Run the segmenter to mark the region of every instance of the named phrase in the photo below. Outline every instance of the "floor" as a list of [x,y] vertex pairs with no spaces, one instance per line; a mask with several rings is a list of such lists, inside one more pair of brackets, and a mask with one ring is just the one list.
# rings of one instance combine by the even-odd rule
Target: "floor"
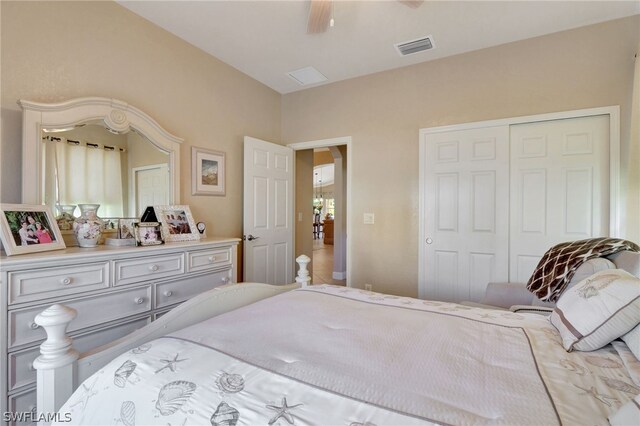
[[333,266],[333,245],[325,245],[322,239],[313,240],[313,257],[312,261],[313,267],[312,284],[330,284],[346,286],[346,280],[336,280],[332,278]]

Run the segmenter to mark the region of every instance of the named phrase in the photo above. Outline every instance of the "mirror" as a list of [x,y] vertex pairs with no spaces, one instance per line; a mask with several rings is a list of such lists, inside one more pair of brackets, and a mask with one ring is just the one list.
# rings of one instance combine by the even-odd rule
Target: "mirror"
[[22,195],[24,204],[47,204],[56,212],[56,205],[87,203],[98,203],[102,206],[99,213],[101,217],[139,217],[146,205],[163,204],[179,204],[179,148],[183,140],[166,132],[155,120],[136,108],[123,102],[105,98],[82,98],[56,104],[45,104],[20,100],[19,104],[23,107],[23,188]]

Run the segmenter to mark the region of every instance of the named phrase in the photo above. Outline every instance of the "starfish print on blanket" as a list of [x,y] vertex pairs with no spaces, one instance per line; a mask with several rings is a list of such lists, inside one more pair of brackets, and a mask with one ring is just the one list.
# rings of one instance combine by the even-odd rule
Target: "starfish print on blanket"
[[178,359],[179,353],[177,353],[174,357],[173,359],[169,360],[165,359],[161,359],[160,362],[164,363],[165,365],[157,370],[156,370],[154,374],[156,374],[168,368],[171,372],[175,372],[176,370],[176,364],[179,362],[185,361],[188,359]]
[[83,382],[81,386],[82,390],[82,396],[75,403],[71,404],[71,408],[81,404],[83,412],[86,407],[90,398],[99,392],[93,390],[93,389],[99,379],[96,377],[92,384],[88,386]]
[[291,414],[288,410],[295,408],[304,404],[297,404],[292,406],[288,406],[287,402],[286,397],[283,397],[281,406],[271,405],[267,405],[266,407],[276,411],[276,415],[269,420],[268,424],[273,425],[276,421],[282,417],[290,424],[294,424],[294,420]]

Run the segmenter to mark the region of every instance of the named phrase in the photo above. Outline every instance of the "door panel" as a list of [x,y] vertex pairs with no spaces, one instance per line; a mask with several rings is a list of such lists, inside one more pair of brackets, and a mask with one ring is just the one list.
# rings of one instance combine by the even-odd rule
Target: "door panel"
[[526,282],[545,251],[553,245],[562,242],[609,235],[609,116],[604,115],[513,125],[510,130],[511,148],[511,219],[510,242],[511,250],[510,281]]
[[294,254],[293,239],[293,150],[287,147],[245,136],[244,149],[244,233],[245,237],[244,248],[244,280],[250,282],[259,282],[273,284],[288,284],[293,282],[293,258]]
[[506,280],[508,275],[508,126],[496,127],[426,135],[425,205],[426,209],[425,226],[427,237],[425,255],[427,291],[427,298],[450,301],[481,300],[488,282]]

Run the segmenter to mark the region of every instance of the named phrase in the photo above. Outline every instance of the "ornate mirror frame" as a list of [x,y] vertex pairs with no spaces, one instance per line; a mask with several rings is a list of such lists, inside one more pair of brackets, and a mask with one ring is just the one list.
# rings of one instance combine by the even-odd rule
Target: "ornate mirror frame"
[[171,134],[164,129],[152,118],[137,108],[119,100],[99,97],[87,97],[74,99],[59,103],[42,103],[23,100],[17,101],[23,110],[22,190],[22,203],[33,204],[42,204],[42,164],[41,135],[43,129],[63,129],[72,128],[78,124],[99,120],[103,122],[107,129],[115,133],[125,133],[130,130],[134,130],[143,135],[160,150],[168,154],[170,179],[169,204],[180,204],[180,145],[184,140]]

